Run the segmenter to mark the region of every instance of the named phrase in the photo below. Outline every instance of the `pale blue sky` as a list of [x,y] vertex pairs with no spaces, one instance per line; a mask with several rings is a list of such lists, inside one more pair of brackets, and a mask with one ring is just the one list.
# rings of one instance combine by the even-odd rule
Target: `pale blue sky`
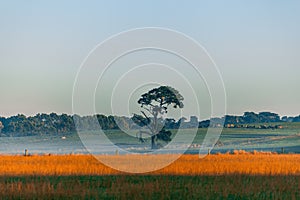
[[245,111],[273,111],[283,115],[300,115],[300,94],[298,88],[300,84],[300,18],[300,1],[293,0],[281,1],[272,0],[266,1],[150,1],[21,1],[7,1],[1,0],[0,5],[0,82],[1,99],[0,104],[0,116],[7,116],[19,113],[30,115],[40,112],[59,112],[72,113],[72,88],[76,73],[82,61],[95,46],[108,37],[121,31],[139,27],[163,27],[173,29],[184,33],[192,37],[205,47],[218,66],[223,77],[227,94],[227,110],[229,114],[241,114]]

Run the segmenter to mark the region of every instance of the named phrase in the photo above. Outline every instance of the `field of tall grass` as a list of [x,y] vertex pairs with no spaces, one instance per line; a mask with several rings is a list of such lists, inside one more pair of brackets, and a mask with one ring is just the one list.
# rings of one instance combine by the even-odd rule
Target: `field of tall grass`
[[[232,154],[209,155],[201,159],[196,155],[183,155],[177,161],[162,169],[144,174],[130,174],[118,171],[102,164],[91,155],[66,155],[22,156],[0,155],[0,199],[64,199],[68,198],[77,199],[192,199],[300,199],[300,154],[249,153],[242,151],[236,151]],[[153,155],[149,156],[131,155],[131,159],[139,159],[148,162],[155,160],[162,160],[172,155]],[[107,156],[102,155],[107,159],[117,159],[119,163],[125,162],[130,155],[121,155]]]
[[[300,175],[300,154],[293,154],[253,153],[249,153],[242,151],[236,151],[232,154],[225,154],[209,155],[200,159],[198,155],[182,155],[179,159],[162,169],[150,173],[150,174],[189,175],[215,175],[238,174],[265,175]],[[90,155],[60,155],[40,156],[0,156],[0,175],[10,176],[23,175],[99,175],[126,174],[106,166],[100,162],[94,157]],[[119,165],[126,164],[129,159],[142,161],[144,165],[139,166],[135,165],[127,165],[122,168],[134,168],[138,169],[154,161],[157,162],[163,162],[174,155],[102,155],[96,157],[109,161],[117,161]]]

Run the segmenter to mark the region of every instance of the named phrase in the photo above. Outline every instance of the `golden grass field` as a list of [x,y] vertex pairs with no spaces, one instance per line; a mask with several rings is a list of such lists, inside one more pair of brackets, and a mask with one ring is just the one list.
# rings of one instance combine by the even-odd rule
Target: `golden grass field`
[[[184,155],[168,166],[162,169],[150,172],[150,174],[179,175],[218,175],[237,174],[260,175],[300,175],[300,154],[283,154],[261,153],[248,153],[241,151],[234,154],[227,154],[209,155],[203,158],[199,158],[199,155]],[[20,156],[4,155],[0,157],[0,176],[7,176],[34,175],[111,175],[119,175],[124,173],[106,166],[90,155],[50,155],[41,156],[37,155],[29,156]],[[121,165],[130,158],[134,160],[141,160],[146,165],[154,160],[160,162],[173,155],[115,155],[105,156],[98,156],[106,160],[117,161]],[[122,166],[133,168],[138,166]]]
[[[300,199],[300,154],[248,153],[236,150],[234,154],[209,155],[201,159],[196,155],[184,155],[165,168],[145,174],[130,174],[118,171],[102,164],[91,155],[44,155],[22,156],[4,155],[0,156],[0,199],[252,199]],[[146,164],[155,160],[160,162],[175,155],[154,155],[150,156],[132,155],[115,155],[113,156],[101,156],[99,158],[113,161],[117,160],[120,165],[128,163],[129,158],[134,161],[141,161]],[[137,166],[128,164],[131,169]]]

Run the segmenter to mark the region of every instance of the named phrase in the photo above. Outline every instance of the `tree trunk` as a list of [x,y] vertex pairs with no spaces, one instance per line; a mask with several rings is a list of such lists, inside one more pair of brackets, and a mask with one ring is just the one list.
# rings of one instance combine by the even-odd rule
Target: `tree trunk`
[[153,113],[154,118],[154,122],[153,127],[154,125],[154,131],[152,133],[153,135],[151,137],[151,149],[156,149],[155,141],[155,137],[157,133],[157,117],[158,113],[156,112]]
[[151,137],[151,149],[155,149],[155,135],[154,135],[152,136]]

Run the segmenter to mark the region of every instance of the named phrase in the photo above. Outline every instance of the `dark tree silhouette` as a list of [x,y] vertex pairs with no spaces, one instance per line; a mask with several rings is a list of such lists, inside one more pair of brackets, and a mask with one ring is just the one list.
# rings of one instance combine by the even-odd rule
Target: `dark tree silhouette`
[[184,98],[177,90],[171,87],[167,86],[159,86],[161,87],[155,88],[144,94],[141,97],[138,101],[138,104],[140,104],[142,109],[141,111],[142,115],[133,114],[132,120],[138,125],[142,127],[146,127],[149,131],[140,131],[137,136],[138,136],[141,142],[145,141],[142,137],[143,134],[148,134],[151,138],[151,148],[154,149],[158,147],[155,143],[156,140],[161,140],[167,142],[171,140],[171,132],[165,129],[164,123],[162,121],[159,117],[168,112],[168,106],[172,106],[175,108],[183,108],[183,102]]

